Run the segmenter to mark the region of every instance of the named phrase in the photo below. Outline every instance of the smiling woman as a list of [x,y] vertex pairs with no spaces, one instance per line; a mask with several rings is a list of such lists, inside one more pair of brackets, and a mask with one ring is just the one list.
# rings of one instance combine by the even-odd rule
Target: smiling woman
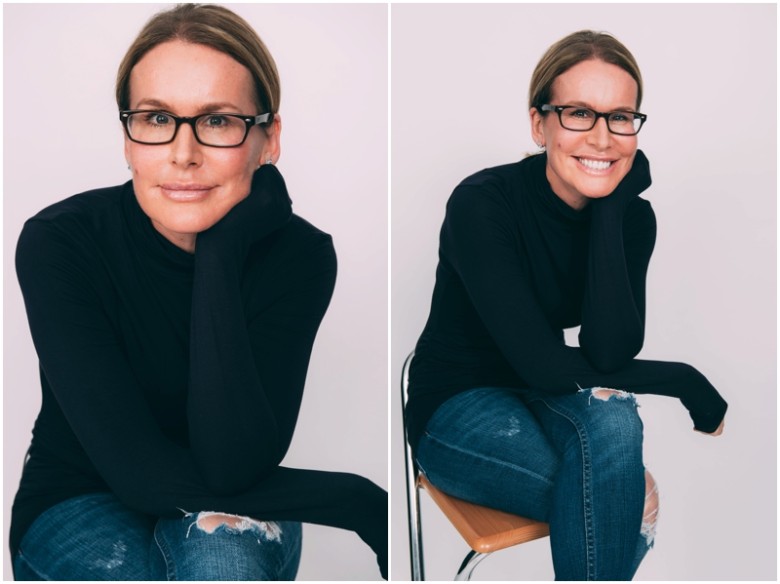
[[43,403],[13,509],[10,543],[16,579],[97,580],[294,580],[301,554],[302,521],[353,530],[375,551],[381,574],[386,576],[387,492],[358,475],[281,467],[295,432],[313,343],[334,291],[336,259],[331,237],[293,212],[285,181],[275,165],[280,155],[279,81],[274,61],[250,25],[227,8],[189,3],[161,12],[148,21],[121,64],[117,81],[117,102],[132,179],[124,184],[79,194],[43,209],[24,224],[16,251],[16,268],[40,365]]
[[[654,393],[679,398],[690,414],[696,431],[719,436],[728,405],[704,376],[688,364],[636,360],[645,340],[645,279],[656,236],[655,216],[649,202],[639,196],[651,183],[648,160],[638,148],[638,133],[647,117],[641,113],[642,79],[633,56],[617,39],[605,33],[582,31],[569,35],[548,49],[533,73],[528,102],[532,136],[542,152],[516,163],[485,169],[463,180],[449,199],[439,241],[439,259],[430,315],[418,342],[409,372],[408,435],[420,469],[435,486],[458,498],[549,523],[556,580],[630,580],[655,540],[658,495],[655,481],[643,463],[643,428],[633,393]],[[579,346],[566,346],[563,330],[580,325]]]
[[[637,130],[633,123],[628,124],[629,130],[617,127],[620,121],[632,117],[639,106],[637,82],[624,68],[596,59],[592,59],[576,64],[554,80],[554,101],[576,107],[552,106],[548,104],[535,104],[530,113],[534,140],[542,147],[549,144],[546,176],[554,192],[573,208],[580,209],[587,205],[588,199],[604,197],[612,193],[631,167],[637,147]],[[606,123],[600,124],[597,115],[604,117]],[[614,112],[604,116],[596,111]],[[558,115],[548,115],[552,108]],[[628,135],[615,132],[628,131]],[[616,112],[623,112],[622,117]]]

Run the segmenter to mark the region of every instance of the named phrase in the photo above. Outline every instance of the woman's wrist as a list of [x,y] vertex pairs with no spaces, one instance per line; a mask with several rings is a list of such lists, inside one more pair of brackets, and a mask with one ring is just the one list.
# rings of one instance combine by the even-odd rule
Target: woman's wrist
[[641,150],[637,150],[630,170],[612,193],[605,197],[595,200],[594,208],[598,208],[603,212],[618,212],[622,214],[629,204],[635,199],[651,185],[652,181],[650,173],[649,162],[644,154]]
[[728,407],[727,403],[720,395],[714,387],[708,383],[694,396],[681,398],[682,403],[689,411],[690,416],[694,423],[694,429],[701,432],[707,433],[711,433],[717,430],[724,418]]
[[280,173],[273,165],[264,165],[257,170],[253,177],[250,193],[236,205],[212,227],[198,234],[196,245],[196,256],[199,248],[225,256],[244,258],[252,244],[284,225],[292,214],[291,201]]

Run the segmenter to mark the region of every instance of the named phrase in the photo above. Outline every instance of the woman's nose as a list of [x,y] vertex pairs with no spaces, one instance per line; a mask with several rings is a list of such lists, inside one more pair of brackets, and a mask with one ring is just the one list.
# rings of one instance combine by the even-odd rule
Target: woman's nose
[[589,143],[601,149],[605,149],[608,146],[611,139],[610,132],[608,128],[608,123],[606,118],[598,118],[595,125],[588,134],[588,139]]
[[171,162],[179,166],[185,167],[193,165],[200,165],[202,161],[202,146],[197,140],[194,133],[194,129],[188,124],[185,123],[180,126],[174,139],[170,145],[171,149]]

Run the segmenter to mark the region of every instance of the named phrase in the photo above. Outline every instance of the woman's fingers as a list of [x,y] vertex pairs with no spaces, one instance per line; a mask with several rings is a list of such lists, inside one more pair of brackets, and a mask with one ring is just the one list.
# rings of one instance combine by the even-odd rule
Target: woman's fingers
[[702,432],[698,430],[694,430],[697,432],[708,435],[714,436],[718,436],[722,434],[724,429],[725,422],[725,418],[720,424],[716,430],[710,433],[706,432]]

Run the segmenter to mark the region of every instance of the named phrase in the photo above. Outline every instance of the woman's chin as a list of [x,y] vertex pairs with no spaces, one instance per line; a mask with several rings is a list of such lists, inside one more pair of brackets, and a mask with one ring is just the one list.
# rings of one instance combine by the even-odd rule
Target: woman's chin
[[151,220],[156,230],[164,235],[172,234],[187,235],[195,235],[206,230],[214,225],[217,222],[208,219],[199,217],[191,218],[184,218],[178,217],[172,220]]
[[583,181],[578,190],[583,196],[589,199],[599,199],[607,197],[615,190],[619,181],[598,179],[596,180]]
[[610,192],[596,191],[598,192],[582,193],[586,198],[591,199],[601,199],[606,197],[610,195],[611,191]]

